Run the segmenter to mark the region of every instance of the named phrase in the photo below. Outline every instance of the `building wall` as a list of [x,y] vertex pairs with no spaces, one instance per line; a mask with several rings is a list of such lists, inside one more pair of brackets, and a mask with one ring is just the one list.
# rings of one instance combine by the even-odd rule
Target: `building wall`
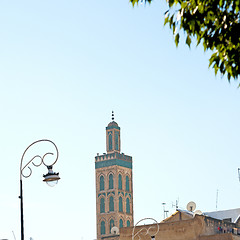
[[199,216],[200,217],[204,218],[205,224],[205,235],[209,235],[219,233],[233,233],[237,234],[237,231],[236,224],[229,222],[223,221],[225,220],[220,220],[209,217]]
[[126,228],[120,229],[120,240],[133,240],[132,237],[133,230],[135,236],[134,240],[150,240],[152,235],[155,235],[155,240],[204,240],[208,239],[215,240],[215,239],[222,240],[232,239],[236,240],[240,240],[240,236],[233,234],[229,233],[217,232],[216,228],[218,219],[215,223],[211,220],[207,221],[205,216],[196,215],[195,217],[191,219],[178,221],[168,222],[163,222],[158,224],[159,230],[156,235],[157,229],[157,224],[139,226],[135,228]]
[[222,235],[218,234],[205,236],[201,236],[200,235],[199,240],[238,240],[240,239],[239,236],[234,236],[233,234],[229,233],[223,233],[225,234],[220,234]]
[[193,215],[187,214],[180,211],[177,211],[169,217],[163,220],[162,223],[173,222],[175,222],[185,220],[189,220],[193,218]]

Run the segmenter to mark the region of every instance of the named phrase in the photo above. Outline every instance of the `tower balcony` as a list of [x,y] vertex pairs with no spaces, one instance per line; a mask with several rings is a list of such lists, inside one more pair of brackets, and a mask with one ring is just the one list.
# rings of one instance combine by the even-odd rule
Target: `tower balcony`
[[114,159],[124,160],[125,161],[132,162],[132,157],[124,154],[125,153],[119,153],[115,152],[110,154],[97,155],[95,158],[95,162],[102,161],[104,161]]
[[132,169],[132,157],[130,156],[128,156],[123,153],[114,152],[114,153],[99,155],[98,154],[95,158],[95,169],[105,167],[113,166],[115,165],[124,167]]

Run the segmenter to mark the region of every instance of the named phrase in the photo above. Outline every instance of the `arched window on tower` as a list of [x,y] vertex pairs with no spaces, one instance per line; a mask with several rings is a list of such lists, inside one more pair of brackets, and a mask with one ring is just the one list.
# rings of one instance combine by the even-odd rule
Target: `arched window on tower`
[[122,176],[120,173],[118,176],[118,189],[122,190]]
[[109,132],[109,140],[108,144],[109,146],[109,150],[112,150],[112,132]]
[[126,200],[126,213],[130,213],[130,201],[128,197]]
[[129,178],[130,177],[126,176],[126,191],[129,191]]
[[103,220],[101,223],[101,235],[104,235],[106,233],[105,228],[105,222]]
[[113,189],[113,184],[114,186],[113,180],[113,176],[111,173],[109,176],[109,189]]
[[104,190],[104,177],[102,176],[100,176],[100,191]]
[[123,212],[123,203],[121,195],[119,198],[119,212]]
[[105,200],[106,199],[102,198],[100,200],[100,213],[104,213],[105,211]]
[[127,220],[127,227],[130,227],[130,222],[131,221]]
[[109,211],[114,211],[114,200],[113,196],[110,196],[109,201]]
[[119,228],[122,228],[123,226],[123,220],[121,218],[119,221]]
[[117,132],[115,132],[115,149],[118,150],[119,150],[119,136]]
[[114,226],[114,220],[112,218],[110,221],[110,226],[109,233],[111,233],[112,226],[113,228]]

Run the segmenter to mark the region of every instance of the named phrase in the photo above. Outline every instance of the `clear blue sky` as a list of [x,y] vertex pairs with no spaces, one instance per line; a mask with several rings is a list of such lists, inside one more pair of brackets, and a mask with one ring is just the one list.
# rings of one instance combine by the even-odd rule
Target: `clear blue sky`
[[213,70],[207,68],[209,53],[204,53],[202,47],[189,49],[183,42],[176,49],[171,31],[163,25],[164,12],[167,8],[163,1],[155,1],[150,5],[141,5],[133,9],[128,0],[98,1],[65,1],[61,0],[23,1],[0,1],[0,77],[1,131],[0,144],[1,156],[0,179],[1,185],[0,216],[0,238],[14,240],[12,230],[20,240],[19,166],[22,153],[28,145],[38,139],[47,138],[53,140],[59,148],[60,156],[54,170],[60,172],[61,180],[55,188],[50,188],[42,183],[42,174],[46,173],[45,167],[34,168],[32,176],[28,179],[24,179],[25,234],[26,240],[31,237],[35,240],[63,240],[67,239],[92,240],[96,237],[95,216],[95,179],[94,158],[96,154],[105,152],[105,128],[111,120],[111,111],[115,110],[115,119],[121,128],[122,152],[133,157],[134,207],[135,222],[145,217],[151,217],[161,221],[163,217],[162,203],[166,201],[166,208],[171,213],[175,211],[172,205],[178,198],[180,207],[185,208],[188,201],[195,201],[200,211],[214,211],[216,207],[216,193],[218,188],[218,210],[239,208],[240,186],[236,169],[240,166],[240,153],[239,149],[240,131],[238,121],[240,117],[239,99],[240,93],[236,83],[229,84],[225,78],[215,77]]

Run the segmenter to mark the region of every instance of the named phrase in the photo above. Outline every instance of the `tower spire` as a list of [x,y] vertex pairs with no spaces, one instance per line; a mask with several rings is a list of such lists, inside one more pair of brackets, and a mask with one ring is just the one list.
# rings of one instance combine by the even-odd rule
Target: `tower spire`
[[112,111],[112,121],[110,122],[106,128],[106,145],[107,153],[113,152],[112,153],[116,151],[116,152],[120,153],[120,147],[121,149],[120,142],[120,128],[116,122],[114,120],[114,111]]
[[114,121],[114,111],[112,111],[112,121]]

